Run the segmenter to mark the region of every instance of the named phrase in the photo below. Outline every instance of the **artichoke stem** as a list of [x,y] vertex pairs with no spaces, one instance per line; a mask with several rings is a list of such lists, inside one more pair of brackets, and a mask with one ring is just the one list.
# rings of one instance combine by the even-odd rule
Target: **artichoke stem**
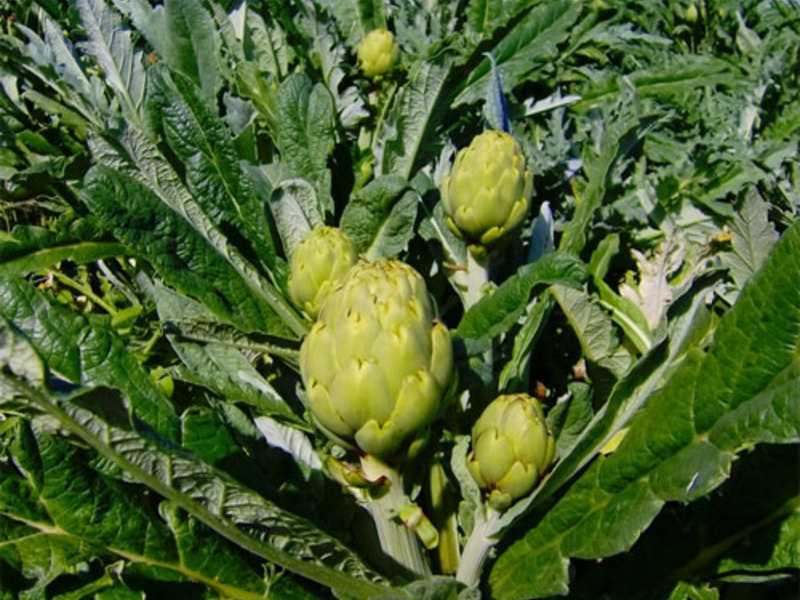
[[476,521],[463,551],[456,576],[457,580],[471,589],[476,588],[480,582],[483,565],[491,549],[497,543],[496,534],[500,513],[488,506],[486,516],[481,513],[476,514]]
[[[484,287],[490,281],[489,262],[488,254],[485,254],[479,258],[475,258],[472,251],[468,251],[467,269],[466,278],[467,289],[464,297],[465,305],[465,310],[468,310],[474,305],[484,296]],[[483,355],[484,362],[491,369],[493,366],[493,348],[490,347]]]
[[366,499],[366,506],[375,524],[382,551],[409,573],[419,576],[430,576],[431,572],[416,534],[403,524],[398,517],[401,510],[408,503],[405,496],[402,476],[398,471],[382,461],[370,455],[362,455],[361,462],[365,476],[372,481],[385,478],[388,485],[386,493],[376,498],[370,497]]
[[475,258],[470,250],[467,254],[466,292],[464,296],[465,310],[469,309],[481,299],[483,295],[483,289],[489,280],[489,271],[488,256],[485,256],[480,259]]

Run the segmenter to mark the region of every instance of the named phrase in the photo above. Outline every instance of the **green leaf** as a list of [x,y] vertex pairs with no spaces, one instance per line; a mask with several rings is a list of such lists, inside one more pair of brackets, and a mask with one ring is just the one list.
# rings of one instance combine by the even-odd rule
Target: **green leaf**
[[587,276],[584,264],[575,257],[561,253],[549,253],[533,263],[525,265],[515,274],[498,287],[492,294],[483,298],[467,311],[459,324],[456,334],[461,337],[478,340],[486,338],[493,338],[509,330],[520,318],[524,312],[531,292],[536,286],[560,283],[564,285],[578,287]]
[[347,205],[341,219],[340,226],[353,241],[359,253],[365,255],[369,261],[379,258],[393,258],[403,251],[413,236],[419,198],[416,192],[410,189],[407,181],[397,176],[388,175],[379,177],[358,192]]
[[318,200],[326,213],[333,213],[333,201],[331,197],[331,173],[328,167],[328,159],[333,150],[335,115],[333,101],[329,91],[321,84],[313,84],[306,74],[293,74],[281,83],[277,98],[278,137],[276,141],[280,151],[282,160],[300,177],[307,180],[316,190]]
[[106,0],[74,0],[88,39],[80,46],[86,53],[94,57],[103,73],[103,78],[107,85],[112,88],[121,102],[124,114],[130,119],[139,119],[139,111],[145,92],[145,74],[142,51],[135,51],[131,38],[131,31],[123,26],[121,16],[109,7]]
[[609,180],[617,162],[627,155],[644,136],[648,125],[642,123],[638,115],[629,108],[622,107],[622,111],[612,117],[610,113],[602,131],[598,150],[586,148],[583,158],[583,168],[588,182],[581,195],[576,195],[576,205],[574,214],[564,229],[558,250],[579,254],[583,249],[587,240],[587,235],[595,213],[601,206],[605,197]]
[[222,82],[218,66],[219,54],[219,35],[215,29],[215,24],[212,16],[199,0],[168,0],[154,8],[143,0],[114,0],[116,5],[126,13],[154,49],[159,59],[165,62],[171,69],[187,76],[198,86],[205,101],[213,105],[216,101],[216,96]]
[[284,336],[290,333],[266,301],[255,295],[229,262],[207,243],[206,239],[161,201],[149,188],[130,176],[99,165],[92,168],[85,178],[83,196],[90,209],[113,230],[115,236],[151,262],[163,278],[182,291],[199,299],[216,314],[246,330],[267,331]]
[[743,205],[731,225],[731,236],[732,248],[730,252],[726,252],[722,257],[723,265],[728,267],[737,288],[741,289],[759,269],[777,240],[778,235],[768,218],[769,206],[759,195],[754,188],[747,196]]
[[[289,179],[280,182],[271,193],[268,204],[281,239],[286,256],[291,256],[294,249],[312,229],[324,225],[323,209],[318,200],[317,192],[312,185],[303,179]],[[264,183],[269,181],[261,170],[253,168],[251,172],[260,181]]]
[[[88,319],[60,306],[50,304],[41,293],[24,280],[0,281],[0,313],[3,332],[14,331],[20,332],[51,372],[73,385],[91,386],[109,386],[120,390],[131,398],[133,411],[136,417],[167,438],[174,439],[177,432],[177,420],[172,405],[153,382],[146,371],[127,350],[122,342],[113,332],[105,320]],[[15,359],[10,357],[12,371],[23,377],[23,372],[14,371]],[[21,350],[16,350],[14,355],[23,356]],[[36,363],[30,362],[30,369]]]
[[530,0],[470,0],[466,9],[467,22],[471,29],[483,39],[491,36],[494,31],[500,27],[506,26],[520,11],[535,3]]
[[[797,569],[800,507],[797,484],[800,462],[797,445],[774,446],[764,445],[742,455],[733,465],[730,479],[708,497],[688,505],[668,504],[631,551],[595,564],[587,564],[581,578],[575,582],[573,591],[576,597],[595,597],[601,594],[611,600],[650,597],[662,591],[666,594],[676,581],[709,582],[718,585],[723,581],[764,581],[789,575],[791,569]],[[697,597],[687,592],[680,600]],[[688,590],[689,586],[674,586],[674,594],[680,588]],[[705,593],[716,592],[715,587]]]
[[519,331],[515,337],[511,357],[502,370],[499,378],[498,391],[510,392],[523,389],[527,386],[527,375],[535,346],[548,320],[554,306],[554,301],[551,294],[543,294],[541,298],[529,306]]
[[590,364],[594,364],[618,378],[631,366],[631,355],[621,346],[609,315],[602,310],[595,299],[582,290],[556,285],[550,291],[560,306],[578,339],[584,356]]
[[800,222],[784,234],[751,284],[742,292],[736,305],[723,316],[708,352],[695,349],[635,417],[625,438],[613,454],[598,458],[538,524],[498,559],[490,579],[495,596],[504,599],[564,593],[567,589],[569,557],[599,558],[628,550],[668,501],[688,502],[708,494],[727,479],[733,461],[742,450],[758,443],[800,443],[800,288],[792,283],[800,276]]
[[[50,553],[50,561],[46,562],[39,556],[33,566],[49,564],[51,571],[44,579],[52,579],[54,575],[72,571],[83,560],[97,556],[115,555],[128,561],[144,563],[210,586],[227,597],[255,600],[262,597],[265,587],[260,570],[253,567],[237,549],[168,503],[161,504],[161,514],[167,524],[150,514],[139,493],[94,472],[87,466],[86,452],[70,446],[61,438],[23,427],[18,433],[12,456],[19,473],[5,473],[0,484],[0,512],[5,520],[27,525],[28,536],[4,541],[15,546],[17,553]],[[38,512],[36,520],[19,511],[16,497],[21,491]]]
[[556,405],[551,408],[547,415],[547,423],[556,440],[556,457],[566,456],[570,452],[592,420],[594,413],[592,403],[591,385],[577,381],[569,383],[567,395],[558,399]]
[[164,69],[152,69],[150,94],[151,110],[161,123],[168,142],[184,166],[187,186],[194,199],[214,224],[224,230],[235,229],[244,237],[239,242],[243,252],[250,254],[254,252],[270,271],[275,271],[276,253],[264,207],[254,192],[250,178],[246,176],[241,166],[228,129],[218,115],[215,104],[210,106],[198,94],[198,90],[191,81],[179,73],[171,74]]
[[179,294],[159,283],[155,283],[150,291],[155,301],[160,318],[170,333],[168,337],[173,348],[188,370],[190,380],[215,392],[227,402],[243,402],[257,408],[261,414],[276,416],[301,425],[306,426],[273,387],[261,374],[247,357],[245,352],[264,354],[270,349],[266,343],[259,347],[254,345],[248,346],[249,340],[234,330],[227,335],[216,335],[213,326],[214,316],[201,305]]
[[[567,0],[558,0],[540,4],[531,9],[522,18],[516,19],[510,30],[495,44],[489,48],[495,57],[502,77],[505,83],[523,81],[535,70],[548,62],[557,58],[558,46],[568,38],[570,30],[576,23],[582,11],[581,4]],[[454,100],[454,106],[475,102],[481,99],[492,75],[490,60],[485,59],[469,74],[463,87]],[[498,2],[486,2],[487,10]],[[507,85],[508,92],[512,91],[514,85]]]
[[434,61],[424,61],[417,64],[410,73],[408,82],[396,95],[384,123],[377,136],[373,151],[378,159],[376,173],[397,175],[407,180],[415,173],[416,169],[438,153],[440,143],[437,137],[437,132],[442,123],[449,91],[447,78],[450,70],[450,60],[441,58]]
[[[57,419],[59,423],[125,472],[128,478],[141,483],[236,545],[264,559],[335,589],[342,587],[352,597],[369,597],[384,590],[379,578],[360,562],[357,556],[339,542],[320,531],[309,522],[279,508],[270,501],[232,481],[209,466],[165,444],[156,438],[141,436],[131,425],[121,399],[102,389],[72,400],[63,402],[45,395],[0,371],[0,377],[16,387],[29,398],[36,407]],[[91,513],[92,505],[86,504],[83,513]],[[79,519],[79,513],[70,518]]]

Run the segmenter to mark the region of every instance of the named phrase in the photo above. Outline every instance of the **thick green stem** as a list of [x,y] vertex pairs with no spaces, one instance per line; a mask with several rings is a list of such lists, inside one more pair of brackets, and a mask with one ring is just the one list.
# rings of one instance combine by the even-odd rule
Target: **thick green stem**
[[500,513],[487,506],[487,514],[478,513],[477,518],[461,557],[456,579],[470,588],[476,588],[480,582],[483,565],[491,548],[497,543],[496,534]]
[[372,482],[385,477],[387,491],[378,498],[370,497],[366,499],[366,506],[375,524],[382,550],[402,568],[412,574],[420,576],[429,576],[431,572],[416,534],[402,523],[398,517],[399,513],[408,502],[404,492],[402,476],[399,472],[384,462],[366,454],[360,459],[365,476]]
[[473,256],[472,252],[468,252],[466,275],[466,288],[464,296],[465,310],[469,309],[481,299],[483,295],[483,289],[489,280],[489,274],[488,257],[484,257],[481,261]]

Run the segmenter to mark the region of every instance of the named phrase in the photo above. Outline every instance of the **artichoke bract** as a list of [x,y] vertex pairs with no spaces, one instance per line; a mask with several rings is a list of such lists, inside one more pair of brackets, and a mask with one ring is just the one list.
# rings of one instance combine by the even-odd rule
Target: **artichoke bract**
[[399,49],[391,32],[385,29],[375,29],[364,38],[358,48],[358,61],[364,75],[369,78],[374,78],[388,73],[394,66],[399,56]]
[[468,147],[458,152],[452,169],[442,182],[442,200],[448,226],[458,235],[467,241],[473,253],[480,253],[482,248],[492,248],[504,240],[523,222],[528,210],[532,186],[532,172],[526,169],[525,158],[517,141],[510,134],[500,131],[488,130],[475,137]]
[[294,249],[290,258],[290,274],[288,284],[289,293],[294,303],[314,319],[317,315],[322,303],[336,284],[340,281],[357,261],[356,249],[349,237],[339,229],[326,226],[322,226],[311,230]]
[[504,510],[515,500],[529,494],[552,462],[555,454],[555,442],[547,427],[541,406],[537,400],[525,394],[500,395],[488,405],[474,425],[472,432],[472,450],[468,456],[468,467],[478,485],[489,492],[488,504],[499,511]]
[[416,433],[436,417],[451,374],[453,362],[451,337],[447,328],[435,320],[423,278],[413,268],[399,261],[381,260],[373,263],[359,262],[324,302],[317,321],[302,343],[300,354],[300,368],[311,414],[322,431],[337,443],[382,458],[394,454]]

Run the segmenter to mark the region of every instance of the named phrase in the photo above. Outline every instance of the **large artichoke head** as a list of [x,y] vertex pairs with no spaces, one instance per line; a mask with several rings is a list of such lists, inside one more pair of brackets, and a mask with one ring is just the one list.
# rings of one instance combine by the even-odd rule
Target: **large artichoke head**
[[531,491],[552,462],[555,454],[555,442],[547,427],[541,406],[537,400],[525,394],[500,395],[488,405],[474,425],[472,432],[472,450],[468,457],[468,467],[478,485],[489,492],[488,499],[489,505],[498,510],[504,510],[515,500],[526,495]]
[[317,316],[322,303],[331,291],[357,261],[356,249],[348,236],[337,228],[322,226],[311,230],[294,249],[290,258],[290,274],[288,284],[289,292],[295,304],[313,318]]
[[394,66],[399,56],[399,49],[391,32],[385,29],[375,29],[364,38],[358,48],[357,55],[364,77],[373,78],[387,74]]
[[473,138],[469,146],[459,151],[449,174],[444,178],[442,186],[442,200],[448,226],[458,235],[467,241],[473,253],[480,253],[506,240],[523,221],[528,210],[532,184],[532,173],[526,169],[525,158],[517,141],[510,134],[490,129]]
[[435,320],[423,278],[413,268],[399,261],[381,260],[376,262],[359,262],[340,285],[324,302],[317,321],[303,342],[300,352],[300,367],[310,410],[316,423],[335,442],[381,458],[395,454],[411,438],[436,417],[452,370],[452,345],[448,328]]

